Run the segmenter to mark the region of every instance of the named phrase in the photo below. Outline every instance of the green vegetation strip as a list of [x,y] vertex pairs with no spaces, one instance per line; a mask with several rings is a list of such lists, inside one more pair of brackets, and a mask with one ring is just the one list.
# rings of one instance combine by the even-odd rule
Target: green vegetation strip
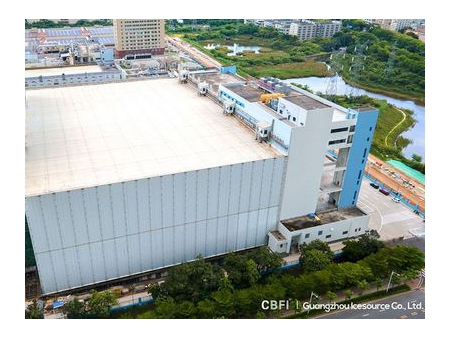
[[388,160],[387,163],[402,172],[411,177],[417,181],[425,185],[425,175],[418,171],[410,167],[399,161],[393,160]]

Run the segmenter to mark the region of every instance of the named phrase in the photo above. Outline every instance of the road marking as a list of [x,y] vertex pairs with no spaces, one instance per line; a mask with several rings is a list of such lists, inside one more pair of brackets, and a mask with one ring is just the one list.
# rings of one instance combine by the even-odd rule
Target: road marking
[[386,309],[383,309],[379,310],[379,312],[384,312],[385,310]]
[[384,221],[383,215],[381,213],[377,206],[376,206],[372,203],[368,201],[365,202],[370,205],[375,208],[375,209],[378,213],[380,217],[381,221],[380,228],[377,230],[378,232],[379,233],[383,227]]
[[413,303],[417,301],[418,300],[412,300],[411,303]]
[[407,315],[403,315],[399,318],[403,319],[407,319],[409,317]]
[[411,315],[414,316],[418,315],[418,312],[412,312]]
[[369,315],[369,313],[368,313],[361,316],[365,317]]

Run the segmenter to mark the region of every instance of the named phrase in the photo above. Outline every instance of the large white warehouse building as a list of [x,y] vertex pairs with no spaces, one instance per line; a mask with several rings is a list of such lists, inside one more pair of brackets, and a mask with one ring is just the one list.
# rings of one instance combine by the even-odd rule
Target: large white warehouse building
[[[360,235],[367,229],[368,216],[355,207],[363,168],[368,155],[378,112],[370,108],[347,110],[305,92],[282,88],[285,94],[270,97],[267,105],[261,102],[261,95],[273,92],[269,87],[263,90],[263,82],[250,85],[230,76],[232,83],[211,83],[209,97],[200,96],[190,84],[181,84],[174,78],[83,86],[26,90],[26,213],[43,295],[115,279],[192,260],[199,254],[208,257],[267,244],[275,251],[289,253],[299,243],[319,238],[329,241]],[[193,81],[210,81],[215,75],[197,75]],[[314,222],[303,219],[315,212]]]

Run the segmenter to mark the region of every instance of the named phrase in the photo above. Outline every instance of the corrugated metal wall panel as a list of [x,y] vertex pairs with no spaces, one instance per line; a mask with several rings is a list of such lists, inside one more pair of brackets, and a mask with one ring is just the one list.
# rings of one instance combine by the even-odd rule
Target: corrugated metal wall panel
[[253,211],[249,212],[248,222],[247,237],[247,247],[257,246],[256,245],[256,235],[258,224],[258,211]]
[[229,202],[230,182],[230,166],[220,167],[220,174],[219,193],[219,197],[218,216],[221,217],[228,215]]
[[58,290],[58,286],[57,286],[55,273],[53,268],[53,264],[51,260],[50,252],[44,252],[42,253],[36,253],[35,256],[39,273],[39,276],[42,292],[45,293],[51,292],[55,290]]
[[111,279],[117,276],[119,276],[117,265],[117,255],[115,245],[115,240],[114,239],[112,240],[108,240],[103,242],[104,246],[103,248],[104,250],[105,260],[105,264],[107,276],[108,279]]
[[233,251],[237,249],[237,235],[238,219],[238,215],[234,214],[236,215],[231,215],[228,217],[227,236],[227,242],[226,249],[228,251]]
[[185,255],[184,251],[185,243],[184,238],[185,240],[185,232],[184,234],[185,227],[183,226],[175,226],[174,229],[174,261],[177,262],[181,262],[185,261]]
[[270,197],[272,186],[273,179],[272,175],[274,170],[274,160],[272,159],[267,159],[269,160],[264,160],[264,163],[262,175],[263,176],[262,180],[262,184],[260,201],[259,208],[266,208],[270,206]]
[[174,198],[173,187],[174,175],[170,175],[168,176],[164,176],[161,178],[162,182],[162,190],[161,194],[162,198],[162,205],[163,209],[162,218],[162,227],[168,227],[173,225],[174,213]]
[[129,256],[126,237],[119,237],[115,239],[115,243],[117,252],[117,258],[118,276],[124,276],[129,274],[130,273],[128,256]]
[[196,255],[196,248],[195,244],[196,236],[195,237],[196,228],[195,223],[189,223],[185,225],[185,246],[186,260],[187,260],[191,257],[195,257]]
[[124,236],[127,234],[126,229],[126,220],[128,217],[125,212],[124,203],[124,191],[123,182],[118,184],[114,184],[110,185],[110,191],[112,202],[112,213],[115,233],[115,237]]
[[151,232],[152,257],[152,261],[154,266],[154,268],[161,267],[165,265],[163,251],[163,244],[162,231],[161,229],[159,230],[155,230]]
[[133,235],[127,236],[127,243],[129,258],[129,262],[130,272],[131,274],[141,272],[142,270],[141,265],[141,261],[140,256],[141,258],[140,241],[139,234],[137,234]]
[[27,220],[32,240],[33,248],[35,255],[40,252],[47,251],[49,246],[46,232],[47,230],[45,226],[42,226],[46,223],[44,221],[42,207],[41,209],[40,197],[31,197],[27,199],[26,208]]
[[238,224],[237,237],[237,247],[242,248],[248,247],[247,246],[247,237],[248,219],[250,214],[246,213],[244,214],[239,214]]
[[[210,256],[264,244],[268,229],[275,227],[281,186],[281,176],[283,172],[284,158],[275,159],[234,165],[109,185],[47,196],[43,199],[42,208],[46,216],[42,220],[39,197],[27,198],[27,217],[31,218],[30,233],[34,231],[38,242],[36,248],[48,250],[46,229],[53,244],[55,267],[48,256],[37,256],[39,272],[57,276],[57,286],[52,278],[42,278],[44,292],[53,292],[64,287],[74,287],[76,283],[86,284],[115,278],[193,259],[199,254]],[[267,206],[275,202],[269,213]],[[271,186],[260,185],[267,181]],[[65,277],[58,274],[64,270]],[[89,246],[80,244],[91,242]],[[69,250],[73,244],[78,246]],[[71,230],[76,232],[70,237]],[[272,198],[274,191],[277,196]],[[250,203],[254,210],[249,209]]]
[[272,178],[270,194],[269,193],[270,200],[269,205],[271,206],[275,206],[279,205],[280,201],[282,183],[283,177],[283,173],[285,168],[286,160],[285,158],[277,158],[274,162],[274,170]]
[[106,271],[105,266],[105,259],[111,259],[111,258],[107,256],[107,257],[104,256],[103,247],[103,243],[101,242],[94,242],[96,243],[91,243],[90,247],[91,253],[94,259],[92,260],[93,268],[93,272],[95,280],[96,281],[103,281],[107,279]]
[[174,246],[175,242],[174,231],[174,227],[167,227],[162,230],[162,250],[164,259],[164,263],[165,265],[169,265],[174,264]]
[[141,252],[141,258],[140,256],[143,271],[151,269],[153,265],[152,264],[151,245],[151,241],[150,232],[146,232],[139,235],[140,244]]
[[197,211],[196,220],[205,220],[207,215],[207,208],[208,202],[207,204],[208,181],[208,170],[199,170],[197,173]]
[[257,210],[260,204],[261,194],[261,189],[263,184],[268,184],[271,182],[263,182],[263,169],[264,161],[257,161],[253,163],[253,169],[251,178],[252,184],[251,183],[250,202],[250,210]]
[[206,228],[207,226],[206,233],[207,231],[206,242],[206,251],[205,256],[210,256],[216,254],[217,238],[217,226],[218,222],[216,218],[207,221]]
[[124,182],[124,196],[126,215],[127,218],[126,223],[126,234],[137,234],[139,231],[138,214],[137,191],[136,185],[136,181]]
[[85,215],[83,198],[81,190],[75,190],[70,192],[70,198],[72,214],[73,222],[76,225],[75,228],[77,243],[79,245],[89,243],[90,239],[87,225],[85,219]]
[[64,250],[64,256],[66,260],[66,268],[67,268],[69,288],[75,287],[81,285],[82,285],[81,274],[79,269],[78,260],[77,248],[73,247],[65,249]]
[[206,241],[207,227],[206,229],[207,222],[205,219],[204,221],[200,221],[196,223],[196,252],[197,254],[201,254],[202,256],[206,256]]
[[108,240],[114,238],[114,223],[112,219],[112,204],[110,199],[109,186],[107,185],[105,186],[101,186],[96,188],[97,197],[98,199],[98,208],[100,212],[101,231],[103,236],[103,240]]
[[185,223],[185,212],[186,214],[185,207],[186,198],[185,187],[186,183],[185,182],[185,174],[179,174],[174,176],[174,205],[173,203],[174,218],[173,222],[177,225]]
[[240,201],[239,212],[245,212],[249,210],[250,200],[251,180],[252,176],[252,172],[253,162],[243,163],[242,174],[242,176],[240,192]]
[[219,196],[217,193],[219,190],[219,179],[220,169],[218,168],[213,168],[209,170],[208,190],[207,211],[208,213],[207,218],[211,218],[216,217],[217,213],[219,200]]
[[72,220],[70,208],[69,198],[69,194],[65,192],[66,193],[55,194],[54,197],[55,204],[60,227],[60,231],[62,240],[62,247],[70,247],[75,245],[76,235],[74,231],[74,224],[72,224]]
[[227,227],[227,218],[225,217],[221,217],[216,220],[218,220],[217,231],[217,251],[218,253],[222,253],[227,251],[226,247]]
[[[84,200],[85,209],[86,215],[86,220],[88,225],[88,229],[89,237],[90,241],[98,241],[102,240],[103,236],[102,229],[102,223],[100,222],[99,207],[97,201],[97,191],[96,193],[97,188],[93,187],[95,188],[84,189],[82,193]],[[110,238],[113,236],[109,236],[105,238]],[[111,227],[111,225],[108,226]]]
[[162,217],[161,194],[161,177],[155,177],[150,180],[150,209],[151,223],[150,225],[151,229],[157,229],[161,228],[162,224]]
[[56,210],[53,197],[53,193],[49,195],[42,195],[40,199],[42,207],[44,211],[44,223],[53,225],[52,229],[48,229],[47,233],[48,243],[48,250],[55,250],[61,246],[61,239],[60,235],[59,226],[56,214]]
[[241,164],[236,164],[231,166],[230,181],[230,193],[229,208],[228,210],[229,214],[237,214],[239,211],[240,193],[242,166]]
[[137,188],[137,195],[138,207],[139,211],[138,218],[139,223],[140,231],[144,232],[150,230],[150,211],[149,204],[150,206],[149,197],[149,179],[144,179],[142,180],[138,180],[136,184]]
[[59,289],[66,289],[70,288],[69,281],[68,272],[66,268],[66,265],[65,258],[62,251],[51,251],[50,254],[54,269],[54,274],[55,272],[56,276],[57,285]]
[[196,207],[197,200],[196,202],[197,182],[197,171],[191,172],[186,172],[186,192],[190,192],[186,194],[186,215],[185,219],[186,223],[195,222],[196,218],[196,211],[197,205]]

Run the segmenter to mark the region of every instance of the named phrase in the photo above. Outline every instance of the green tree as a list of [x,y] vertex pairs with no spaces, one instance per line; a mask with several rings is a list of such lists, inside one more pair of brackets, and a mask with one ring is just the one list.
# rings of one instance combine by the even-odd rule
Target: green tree
[[254,285],[258,280],[260,276],[256,263],[252,259],[248,259],[246,255],[240,255],[233,253],[228,254],[224,261],[224,268],[226,271],[229,279],[235,288],[239,289],[248,287]]
[[348,261],[354,262],[358,261],[371,254],[375,253],[379,250],[384,247],[384,243],[378,240],[379,235],[376,230],[372,230],[368,233],[364,234],[355,240],[347,240],[342,243],[346,246],[342,249],[344,259]]
[[312,250],[316,250],[324,252],[329,258],[331,262],[331,259],[332,261],[334,256],[329,246],[326,242],[317,239],[312,241],[308,244],[305,243],[301,244],[299,248],[302,255],[308,251]]
[[368,282],[365,280],[359,281],[357,285],[361,292],[360,291],[361,296],[363,294],[364,290],[366,290],[368,286]]
[[420,155],[414,154],[413,153],[412,158],[415,162],[421,163],[422,161],[422,157]]
[[257,264],[257,269],[260,274],[270,269],[275,269],[281,267],[283,262],[280,254],[272,252],[268,246],[262,246],[257,249],[252,251],[247,254],[247,257],[253,260]]
[[327,253],[317,249],[313,249],[302,253],[301,259],[302,265],[303,270],[308,273],[325,269],[326,267],[330,265],[332,261]]
[[72,301],[69,302],[64,305],[64,311],[68,319],[76,319],[87,318],[87,312],[85,307],[85,303],[80,301],[76,296]]
[[375,281],[376,287],[377,287],[377,291],[379,291],[379,289],[383,286],[383,282],[381,278],[377,278]]
[[217,317],[232,318],[235,312],[235,310],[233,298],[233,293],[232,293],[228,290],[220,290],[222,291],[217,291],[213,293],[212,292],[211,298],[215,301],[216,313]]
[[348,289],[344,291],[344,296],[345,294],[346,300],[352,299],[351,298],[353,295],[353,291],[349,289]]
[[216,309],[214,301],[213,301],[209,299],[204,299],[206,300],[201,300],[197,305],[197,312],[198,318],[207,319],[211,319],[216,317]]
[[327,291],[326,295],[330,302],[330,303],[337,299],[337,294],[331,291]]
[[109,291],[100,292],[94,291],[88,303],[88,310],[89,316],[96,318],[105,318],[109,317],[110,313],[110,308],[118,303],[115,295]]
[[28,319],[44,319],[44,313],[43,308],[39,306],[36,300],[33,300],[32,304],[28,305],[26,309],[25,310],[25,318]]

